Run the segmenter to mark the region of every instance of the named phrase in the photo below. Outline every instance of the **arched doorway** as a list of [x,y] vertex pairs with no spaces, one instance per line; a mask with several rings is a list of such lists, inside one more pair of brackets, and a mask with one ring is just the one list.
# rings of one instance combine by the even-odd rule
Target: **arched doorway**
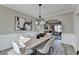
[[44,30],[48,32],[53,34],[54,35],[58,37],[61,37],[62,31],[62,22],[58,20],[52,20],[54,19],[46,21],[45,25],[44,26]]

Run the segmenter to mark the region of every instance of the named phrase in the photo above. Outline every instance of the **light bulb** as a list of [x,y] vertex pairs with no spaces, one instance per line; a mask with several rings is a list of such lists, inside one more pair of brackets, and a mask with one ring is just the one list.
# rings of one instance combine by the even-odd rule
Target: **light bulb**
[[36,23],[37,24],[38,24],[37,20]]
[[45,24],[45,22],[43,21],[41,21],[40,24]]

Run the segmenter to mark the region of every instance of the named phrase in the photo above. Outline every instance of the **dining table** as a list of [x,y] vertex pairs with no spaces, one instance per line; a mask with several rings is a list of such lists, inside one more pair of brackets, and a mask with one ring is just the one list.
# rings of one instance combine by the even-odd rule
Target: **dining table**
[[33,48],[39,45],[52,38],[52,35],[46,35],[48,34],[44,35],[44,37],[40,37],[39,39],[35,38],[32,38],[28,41],[24,43],[26,47],[26,48],[30,49],[28,48]]

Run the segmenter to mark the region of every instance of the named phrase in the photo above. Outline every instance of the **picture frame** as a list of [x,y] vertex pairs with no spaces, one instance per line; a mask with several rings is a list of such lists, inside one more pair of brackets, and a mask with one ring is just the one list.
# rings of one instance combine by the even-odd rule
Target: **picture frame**
[[33,20],[24,18],[16,16],[15,15],[14,22],[14,30],[17,31],[28,31],[32,30],[32,21]]

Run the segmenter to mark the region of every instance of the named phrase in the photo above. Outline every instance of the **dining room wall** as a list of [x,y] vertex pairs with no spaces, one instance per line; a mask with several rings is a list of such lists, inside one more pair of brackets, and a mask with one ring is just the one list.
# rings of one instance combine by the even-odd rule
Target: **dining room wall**
[[[17,33],[21,33],[30,32],[28,31],[14,31],[14,16],[17,16],[22,17],[28,19],[32,19],[32,31],[36,31],[35,24],[35,18],[33,17],[19,12],[8,8],[1,5],[0,6],[0,35],[5,34],[10,34]],[[55,20],[60,20],[63,24],[62,23],[63,29],[63,33],[73,33],[73,13],[71,12],[62,14],[54,16],[53,16],[46,18],[45,17],[45,21],[53,19],[51,20],[55,19],[53,20],[57,19]],[[1,38],[0,42],[5,42],[6,44],[6,42],[5,38],[3,41]],[[42,29],[43,30],[43,26],[41,26],[42,28],[39,29],[41,30]],[[3,46],[2,44],[1,47]],[[5,47],[5,46],[4,45],[4,47]]]
[[[6,7],[0,5],[0,34],[4,34],[15,33],[28,32],[26,31],[14,31],[14,16],[24,17],[24,18],[28,19],[32,19],[32,31],[36,31],[35,24],[35,18],[31,16],[21,13],[12,9],[10,9]],[[63,23],[62,27],[63,25],[63,32],[66,33],[73,33],[73,13],[71,12],[62,14],[54,16],[53,16],[46,18],[45,17],[45,21],[53,19],[51,20],[55,19],[53,20],[57,19],[55,20],[59,20]],[[41,26],[42,28],[44,27],[42,26]]]
[[76,45],[78,52],[79,50],[79,4],[75,7],[74,12],[74,16],[73,14],[74,21],[73,25],[74,23],[74,33],[76,36],[77,37],[76,41]]
[[46,21],[51,20],[58,20],[62,22],[62,32],[65,33],[73,33],[74,32],[73,29],[73,12],[69,12],[67,13],[61,14],[54,16],[52,16],[45,18]]
[[0,34],[6,34],[15,33],[28,32],[26,31],[14,31],[14,24],[15,26],[14,21],[15,20],[14,17],[16,16],[28,19],[31,19],[32,21],[32,31],[35,31],[35,25],[34,27],[35,22],[34,24],[35,20],[35,18],[31,16],[21,13],[12,9],[10,9],[1,5],[0,6]]

